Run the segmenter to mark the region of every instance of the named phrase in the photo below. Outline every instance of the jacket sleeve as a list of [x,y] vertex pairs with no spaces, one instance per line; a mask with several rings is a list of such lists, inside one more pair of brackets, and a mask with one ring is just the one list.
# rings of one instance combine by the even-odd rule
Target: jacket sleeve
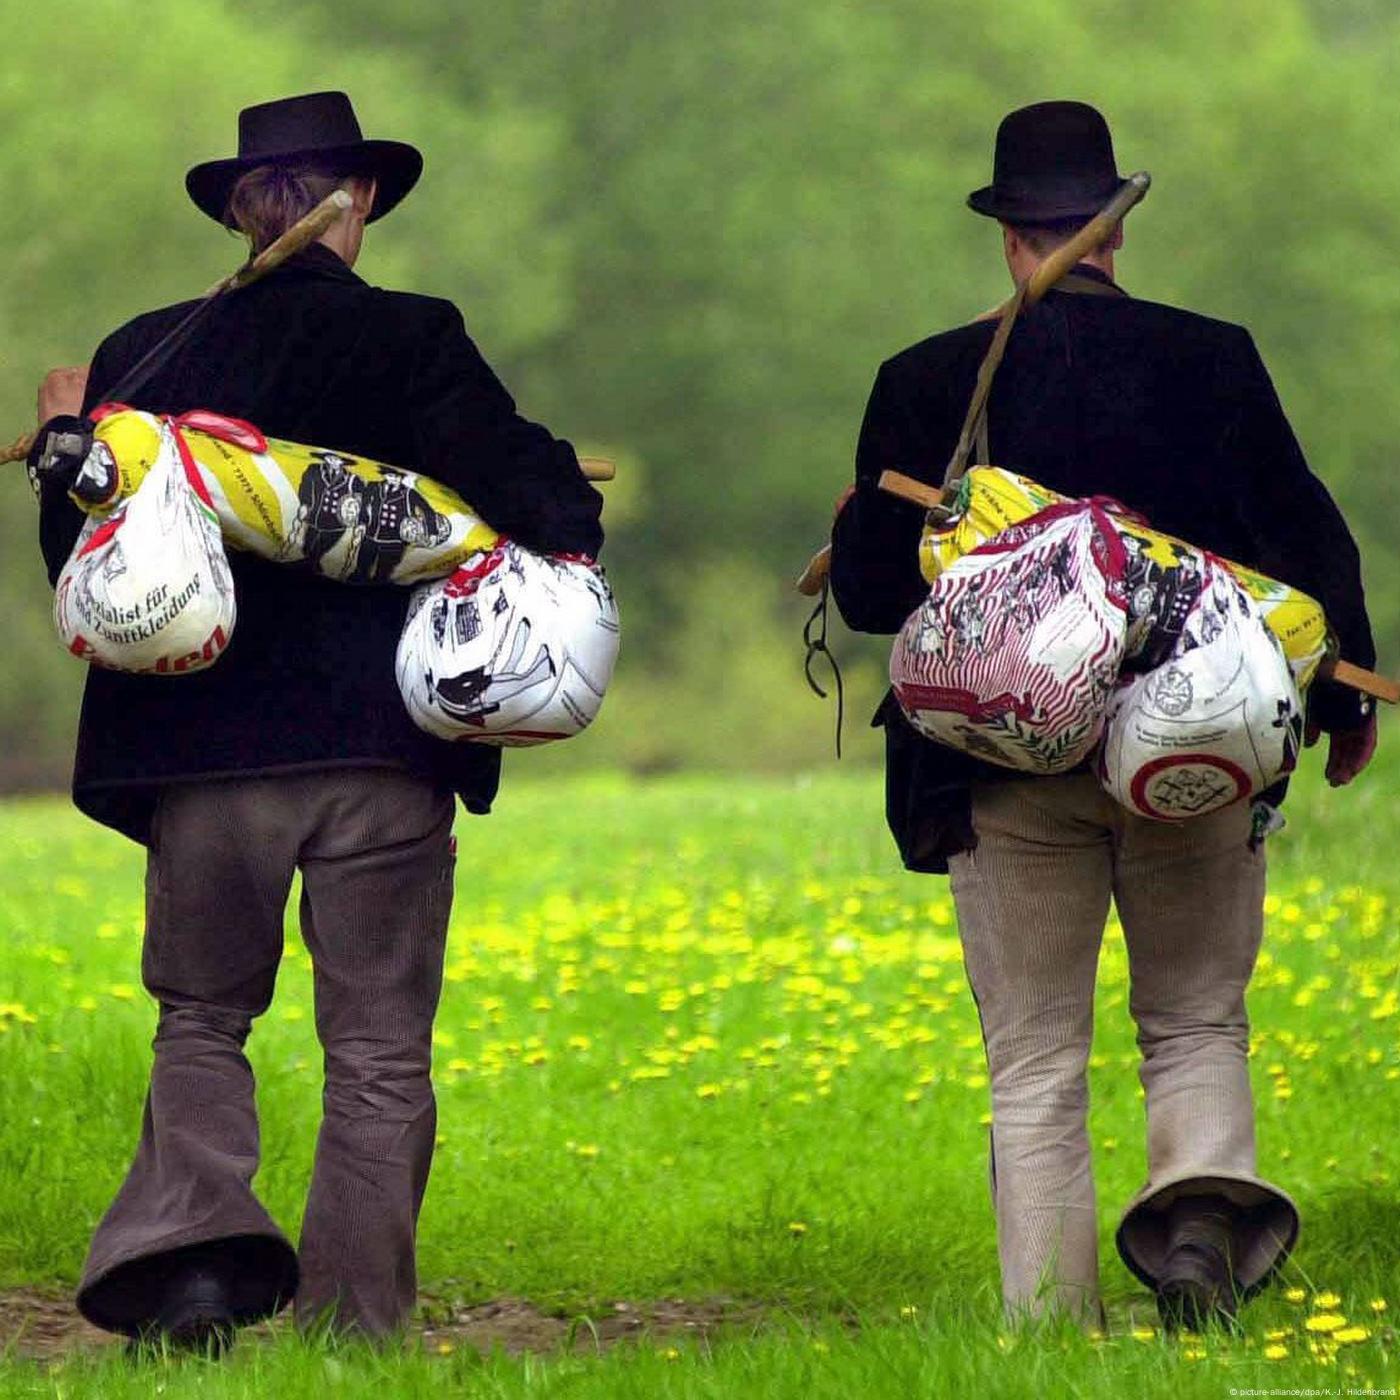
[[854,631],[894,634],[929,592],[918,565],[918,545],[925,516],[923,509],[878,489],[878,478],[885,469],[896,469],[918,477],[930,459],[926,437],[909,412],[898,387],[890,363],[878,372],[866,409],[856,452],[855,491],[838,516],[832,533],[831,587],[842,617]]
[[[1358,549],[1340,512],[1322,482],[1310,470],[1252,338],[1244,332],[1231,374],[1239,390],[1238,407],[1227,442],[1227,458],[1247,483],[1247,497],[1243,505],[1245,527],[1253,541],[1256,567],[1304,591],[1321,603],[1345,659],[1367,668],[1375,665],[1375,648],[1365,606]],[[1321,680],[1312,686],[1308,716],[1327,732],[1359,727],[1365,715],[1358,691]]]
[[415,462],[426,473],[456,488],[493,528],[536,551],[597,555],[602,547],[601,496],[582,474],[574,448],[518,413],[513,399],[467,335],[461,315],[449,302],[434,302],[433,320],[424,328],[410,381],[409,416],[414,436]]

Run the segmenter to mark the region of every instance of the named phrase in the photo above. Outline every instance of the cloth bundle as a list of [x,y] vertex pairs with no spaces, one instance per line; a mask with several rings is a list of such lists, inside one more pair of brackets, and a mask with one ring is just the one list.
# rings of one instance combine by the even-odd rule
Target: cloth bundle
[[212,664],[227,643],[234,626],[234,594],[224,544],[348,583],[417,585],[394,662],[401,693],[414,723],[435,737],[500,745],[538,744],[578,734],[596,716],[615,663],[620,635],[615,601],[600,567],[580,556],[539,556],[497,534],[457,493],[426,476],[344,454],[267,438],[252,425],[201,409],[171,418],[106,404],[94,412],[93,443],[71,486],[70,497],[90,515],[56,590],[56,622],[72,653],[118,670],[177,673]]
[[534,746],[582,731],[597,715],[617,657],[619,630],[616,605],[604,575],[577,559],[540,556],[504,540],[441,583],[416,590],[397,652],[396,671],[400,689],[414,722],[427,732],[446,739],[472,738],[502,746]]
[[178,674],[205,669],[220,656],[233,630],[236,616],[234,587],[222,541],[219,519],[204,483],[175,445],[173,432],[165,426],[159,431],[163,444],[145,475],[144,489],[107,514],[88,518],[56,584],[54,619],[60,636],[71,654],[100,666],[139,673]]
[[1211,811],[1263,791],[1295,766],[1302,736],[1303,714],[1300,698],[1279,642],[1265,622],[1255,601],[1224,566],[1208,557],[1204,582],[1188,611],[1169,656],[1149,672],[1126,675],[1109,701],[1097,770],[1102,785],[1119,803],[1140,815],[1161,820],[1180,820]]
[[[1295,589],[1158,531],[1114,501],[1072,501],[1031,480],[1000,468],[976,466],[965,475],[951,519],[924,530],[919,561],[932,590],[896,640],[890,668],[894,692],[906,715],[921,732],[1000,765],[1035,773],[1065,772],[1099,746],[1095,766],[1106,789],[1132,812],[1162,820],[1182,820],[1257,794],[1293,768],[1302,735],[1302,695],[1328,651],[1327,623],[1319,604]],[[1092,522],[1100,540],[1094,568],[1086,568],[1083,550],[1061,555],[1060,595],[1026,586],[1044,564],[1044,540],[1050,528],[1073,518]],[[972,578],[983,578],[977,612],[990,621],[975,661],[966,644],[966,591]],[[1104,641],[1113,616],[1104,600],[1120,608],[1121,633],[1107,686]],[[1103,634],[1072,625],[1083,608],[1100,620]],[[949,651],[948,636],[960,637],[961,654]],[[1071,586],[1085,596],[1070,602]]]
[[1100,739],[1107,701],[1119,677],[1127,632],[1127,606],[1123,589],[1126,554],[1104,510],[1093,502],[1054,504],[1023,523],[1012,525],[941,572],[924,604],[911,615],[894,644],[890,672],[894,694],[910,722],[924,735],[1001,765],[1042,775],[1064,772],[1084,759]]

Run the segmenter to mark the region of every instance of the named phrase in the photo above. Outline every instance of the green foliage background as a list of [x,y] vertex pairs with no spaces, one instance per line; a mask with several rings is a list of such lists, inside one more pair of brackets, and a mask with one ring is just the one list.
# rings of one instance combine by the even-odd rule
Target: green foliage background
[[[834,0],[514,0],[509,6],[430,0],[305,0],[294,8],[264,0],[79,0],[55,9],[2,0],[6,49],[0,69],[0,436],[29,425],[35,382],[49,365],[82,361],[106,332],[138,311],[195,293],[237,262],[241,250],[186,203],[181,175],[192,162],[232,151],[237,108],[297,91],[344,86],[369,132],[413,140],[428,156],[424,184],[370,239],[360,269],[371,280],[451,297],[527,413],[622,465],[609,494],[609,561],[624,607],[628,641],[615,693],[592,737],[529,765],[792,767],[823,761],[831,716],[804,693],[796,635],[803,610],[787,584],[825,532],[876,366],[890,352],[996,302],[1006,289],[995,230],[963,208],[965,193],[988,177],[995,122],[1014,105],[1056,95],[1094,101],[1112,120],[1121,169],[1150,168],[1154,194],[1130,222],[1119,276],[1134,293],[1246,323],[1254,331],[1305,446],[1359,534],[1383,662],[1400,665],[1400,573],[1390,549],[1398,500],[1389,465],[1400,430],[1400,280],[1390,259],[1400,181],[1400,17],[1380,0],[895,0],[865,8]],[[53,642],[23,472],[11,467],[0,481],[0,569],[6,649],[0,676],[0,773],[11,785],[63,778],[82,673]],[[862,721],[879,683],[880,647],[849,640],[856,758],[874,754]]]

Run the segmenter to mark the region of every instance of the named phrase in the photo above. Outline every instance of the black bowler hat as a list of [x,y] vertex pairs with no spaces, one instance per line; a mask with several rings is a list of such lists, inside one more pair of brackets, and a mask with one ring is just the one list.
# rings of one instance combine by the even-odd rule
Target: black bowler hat
[[330,91],[292,97],[244,108],[239,115],[238,157],[197,164],[186,176],[187,193],[203,212],[223,224],[230,193],[240,176],[261,165],[314,161],[342,174],[372,176],[378,181],[375,201],[367,222],[383,217],[407,195],[422,173],[423,157],[415,147],[397,141],[364,139],[349,98],[344,92]]
[[1049,100],[1010,112],[1001,122],[996,135],[993,183],[968,195],[968,205],[977,213],[1008,222],[1032,224],[1096,214],[1125,182],[1117,170],[1109,128],[1102,114],[1085,103]]

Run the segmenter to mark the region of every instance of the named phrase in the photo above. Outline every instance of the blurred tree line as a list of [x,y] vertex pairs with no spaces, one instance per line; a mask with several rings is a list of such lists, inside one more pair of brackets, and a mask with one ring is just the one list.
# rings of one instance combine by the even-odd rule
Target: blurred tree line
[[[33,385],[49,365],[83,360],[106,332],[136,312],[195,293],[238,262],[241,249],[187,204],[181,178],[192,162],[232,152],[239,106],[323,86],[350,90],[368,134],[412,140],[428,157],[423,185],[370,237],[359,269],[369,280],[451,297],[526,413],[621,465],[608,494],[609,551],[627,628],[623,668],[596,735],[530,767],[619,762],[642,769],[695,763],[783,768],[823,761],[831,715],[805,695],[796,638],[804,610],[789,582],[826,532],[876,366],[894,351],[997,302],[1007,289],[996,228],[964,209],[965,193],[989,179],[993,132],[1005,110],[1050,96],[1088,99],[1110,116],[1121,170],[1151,169],[1154,193],[1129,221],[1119,277],[1132,292],[1249,325],[1314,466],[1340,501],[1360,539],[1383,663],[1400,665],[1400,569],[1389,547],[1398,498],[1389,464],[1400,436],[1400,281],[1390,257],[1400,179],[1400,16],[1379,0],[890,0],[876,7],[821,0],[523,0],[504,6],[434,0],[148,1],[137,14],[116,0],[82,0],[52,12],[5,0],[8,41],[1,86],[0,437],[32,422]],[[0,670],[0,778],[47,782],[65,772],[81,671],[54,643],[22,469],[0,476],[0,570],[9,663]],[[859,734],[878,687],[882,647],[840,635],[833,645],[854,663],[853,728]]]

